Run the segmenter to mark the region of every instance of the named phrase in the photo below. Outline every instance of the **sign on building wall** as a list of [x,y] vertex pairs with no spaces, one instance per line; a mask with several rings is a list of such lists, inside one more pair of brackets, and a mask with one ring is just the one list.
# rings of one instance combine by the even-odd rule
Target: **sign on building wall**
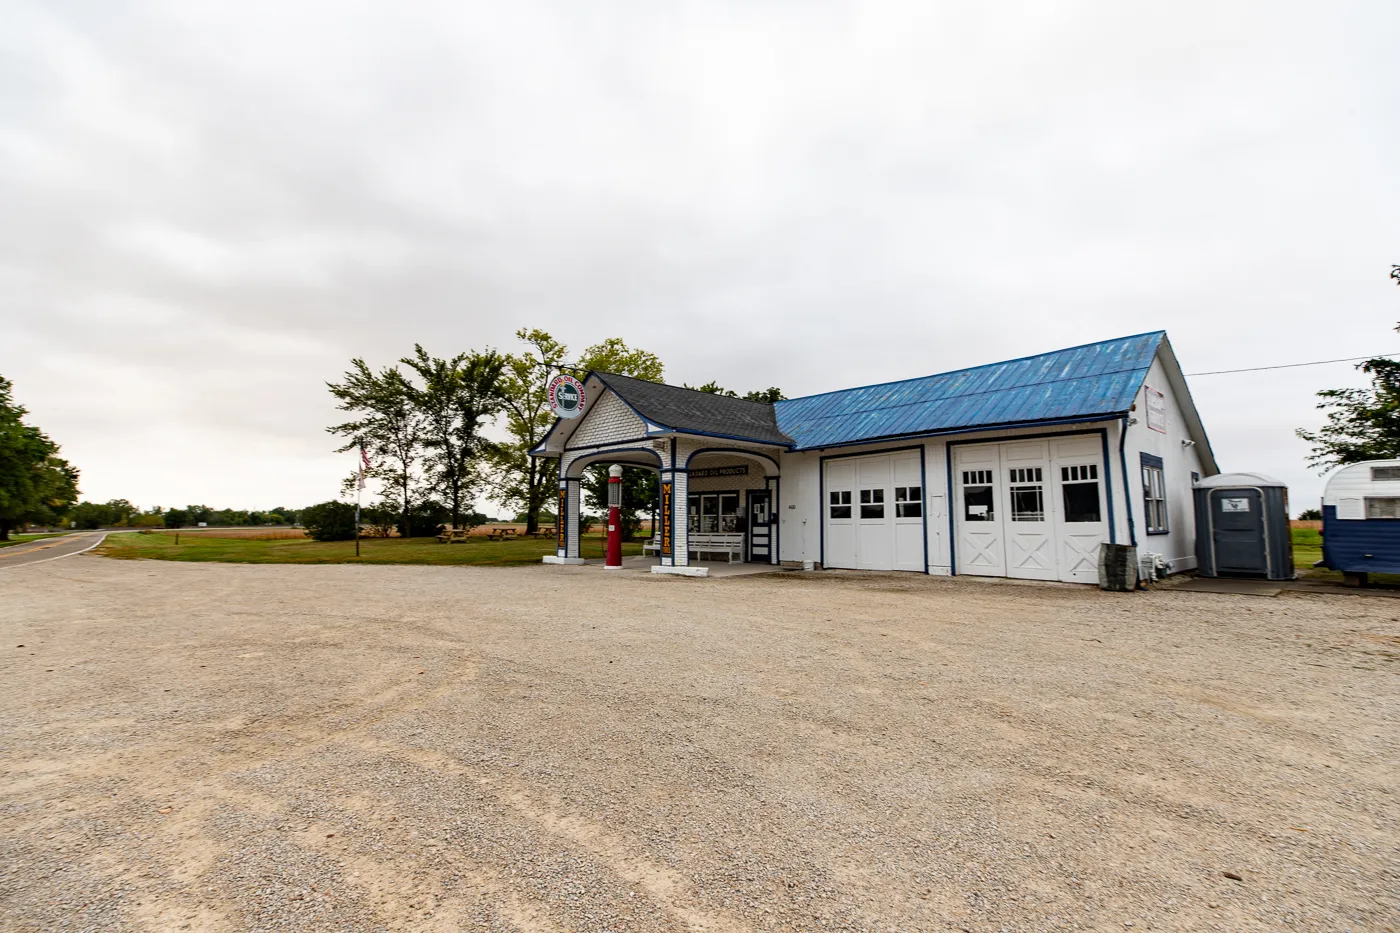
[[582,414],[586,401],[583,384],[573,376],[561,373],[549,383],[548,396],[551,411],[557,417],[565,419],[577,418]]
[[750,468],[746,465],[693,469],[689,473],[690,478],[744,476],[748,474]]
[[660,535],[661,555],[665,557],[671,557],[673,552],[672,537],[673,515],[673,482],[668,481],[661,483],[661,501],[660,514],[661,524]]
[[1167,425],[1167,414],[1164,394],[1149,387],[1144,387],[1146,406],[1146,424],[1149,429],[1162,433],[1166,433]]
[[561,549],[567,549],[567,516],[568,494],[567,486],[559,489],[559,501],[556,513],[557,547]]

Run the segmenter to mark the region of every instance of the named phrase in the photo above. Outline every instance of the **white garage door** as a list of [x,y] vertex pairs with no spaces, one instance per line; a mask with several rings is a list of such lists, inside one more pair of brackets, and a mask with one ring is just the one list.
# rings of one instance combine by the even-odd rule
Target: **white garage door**
[[843,458],[827,461],[824,476],[824,567],[856,569],[924,571],[924,495],[918,451],[881,455]]
[[1105,480],[1101,437],[1094,435],[954,447],[955,525],[957,573],[1091,583],[1096,582],[1099,544],[1108,540],[1108,521],[1103,484]]

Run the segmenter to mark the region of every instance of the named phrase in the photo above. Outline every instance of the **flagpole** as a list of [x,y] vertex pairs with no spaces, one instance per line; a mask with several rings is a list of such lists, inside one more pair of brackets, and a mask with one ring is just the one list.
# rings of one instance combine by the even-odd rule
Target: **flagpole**
[[360,558],[360,524],[362,492],[364,485],[364,462],[365,456],[363,442],[361,442],[360,447],[361,461],[359,465],[359,480],[357,484],[357,498],[355,516],[355,557]]

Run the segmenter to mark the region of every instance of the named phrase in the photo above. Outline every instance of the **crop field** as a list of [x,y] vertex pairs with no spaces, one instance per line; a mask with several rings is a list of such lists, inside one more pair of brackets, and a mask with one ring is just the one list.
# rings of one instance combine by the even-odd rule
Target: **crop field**
[[[108,537],[98,552],[104,556],[121,559],[146,559],[203,562],[322,564],[339,563],[458,565],[514,565],[538,563],[543,555],[555,553],[555,540],[550,538],[492,541],[483,536],[474,536],[460,543],[442,544],[433,537],[395,538],[361,538],[359,559],[355,556],[355,541],[318,542],[300,535],[289,537],[278,531],[277,537],[248,530],[178,532],[167,532],[114,534]],[[583,535],[581,550],[584,558],[604,557],[603,535]],[[624,555],[641,554],[641,543],[624,544]]]

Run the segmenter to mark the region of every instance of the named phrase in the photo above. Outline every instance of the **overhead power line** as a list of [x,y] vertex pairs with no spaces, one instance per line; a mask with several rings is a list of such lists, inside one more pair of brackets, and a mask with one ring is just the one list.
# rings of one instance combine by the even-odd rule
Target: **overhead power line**
[[1353,362],[1372,359],[1400,356],[1400,352],[1392,353],[1371,354],[1359,357],[1267,366],[1186,374],[1190,377],[1223,374],[1239,373],[1302,367],[1344,362]]

